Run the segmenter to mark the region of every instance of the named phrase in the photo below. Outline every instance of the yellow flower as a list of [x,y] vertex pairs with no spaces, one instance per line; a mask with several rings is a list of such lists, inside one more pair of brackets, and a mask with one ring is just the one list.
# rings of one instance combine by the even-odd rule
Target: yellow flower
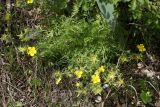
[[33,57],[37,52],[36,48],[34,47],[28,47],[27,50],[27,54]]
[[83,73],[83,71],[81,70],[77,70],[73,73],[75,74],[77,78],[81,78],[81,77]]
[[98,71],[100,72],[104,72],[105,70],[104,66],[100,66],[102,67],[99,67]]
[[100,79],[99,75],[95,74],[93,75],[92,75],[91,79],[92,77],[92,82],[95,84],[100,82]]
[[61,78],[60,76],[57,80],[56,78],[56,85],[58,85],[60,83],[61,79]]
[[29,4],[33,3],[33,0],[27,0],[28,5]]
[[146,49],[143,44],[138,44],[140,45],[137,45],[138,50],[141,52],[147,51],[146,50]]

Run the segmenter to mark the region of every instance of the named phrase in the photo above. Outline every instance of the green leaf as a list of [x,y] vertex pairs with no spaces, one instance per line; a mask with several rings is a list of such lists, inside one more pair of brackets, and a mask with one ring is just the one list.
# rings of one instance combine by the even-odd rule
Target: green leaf
[[114,5],[113,3],[109,3],[101,2],[100,0],[96,0],[99,8],[101,12],[105,18],[107,22],[108,22],[110,26],[114,28],[116,23],[114,14],[113,14],[115,10]]
[[141,80],[140,82],[141,88],[141,90],[146,90],[147,86],[146,88],[146,84],[145,80]]
[[147,92],[143,91],[142,91],[140,95],[140,97],[144,104],[150,103],[152,100],[151,96],[152,96],[150,92],[148,90]]

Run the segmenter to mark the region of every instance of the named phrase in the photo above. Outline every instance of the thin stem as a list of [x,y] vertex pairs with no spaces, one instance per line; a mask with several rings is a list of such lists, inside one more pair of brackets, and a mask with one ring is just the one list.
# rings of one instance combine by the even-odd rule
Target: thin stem
[[108,93],[105,98],[103,102],[102,103],[101,107],[104,107],[104,104],[106,100],[109,96],[110,92],[111,94],[111,88],[108,92]]

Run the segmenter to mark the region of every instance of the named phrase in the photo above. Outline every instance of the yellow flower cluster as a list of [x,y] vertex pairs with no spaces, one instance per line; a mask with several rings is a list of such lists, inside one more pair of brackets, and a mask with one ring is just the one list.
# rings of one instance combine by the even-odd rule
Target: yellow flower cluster
[[76,70],[74,73],[78,79],[82,77],[83,71],[81,70]]
[[34,55],[38,52],[37,51],[35,47],[28,47],[27,49],[27,53],[28,55],[34,57],[32,56],[36,56]]
[[142,44],[138,44],[140,45],[137,45],[138,50],[141,52],[147,51],[146,50],[146,49],[144,45]]
[[33,2],[33,0],[27,0],[28,5],[29,4],[32,4]]
[[105,70],[104,66],[100,66],[98,69],[99,70],[95,70],[97,71],[92,75],[91,80],[94,84],[99,83],[101,81],[100,78],[99,74],[102,72],[106,71]]
[[[97,71],[96,69],[96,71],[91,77],[92,84],[93,82],[95,84],[100,82],[101,80],[100,81],[100,76],[99,76],[101,72],[102,74],[105,70],[104,66],[100,66],[98,69]],[[78,79],[81,78],[84,72],[83,70],[76,70],[74,73],[75,75]],[[81,85],[78,83],[76,83],[76,86],[78,87]]]

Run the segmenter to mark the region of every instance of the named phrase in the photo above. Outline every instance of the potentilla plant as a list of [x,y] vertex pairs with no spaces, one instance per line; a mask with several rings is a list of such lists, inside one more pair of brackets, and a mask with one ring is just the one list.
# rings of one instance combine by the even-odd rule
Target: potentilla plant
[[[124,86],[124,81],[120,72],[119,69],[114,66],[108,64],[104,64],[102,63],[102,59],[99,58],[98,55],[94,54],[89,54],[84,53],[80,54],[75,56],[77,57],[74,57],[70,60],[72,61],[68,67],[64,72],[59,72],[55,74],[55,83],[58,85],[63,85],[63,78],[66,77],[72,81],[72,87],[76,90],[74,90],[77,94],[77,96],[88,95],[88,94],[97,95],[102,95],[105,91],[106,87],[104,86],[110,87],[110,89],[119,87]],[[57,78],[57,74],[61,75],[60,78]]]

